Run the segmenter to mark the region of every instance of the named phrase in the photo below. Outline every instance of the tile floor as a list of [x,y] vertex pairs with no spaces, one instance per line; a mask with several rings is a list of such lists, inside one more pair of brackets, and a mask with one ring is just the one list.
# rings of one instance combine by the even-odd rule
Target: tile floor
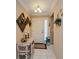
[[56,59],[53,49],[53,46],[51,45],[46,47],[48,48],[46,49],[34,49],[34,52],[33,59]]

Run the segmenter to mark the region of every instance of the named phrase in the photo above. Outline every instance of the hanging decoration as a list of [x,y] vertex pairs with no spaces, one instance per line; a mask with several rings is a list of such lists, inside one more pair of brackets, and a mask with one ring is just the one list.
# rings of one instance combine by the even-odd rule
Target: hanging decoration
[[24,13],[21,13],[21,14],[16,21],[18,25],[22,32],[23,32],[27,24],[29,24],[29,18],[27,17],[26,19]]

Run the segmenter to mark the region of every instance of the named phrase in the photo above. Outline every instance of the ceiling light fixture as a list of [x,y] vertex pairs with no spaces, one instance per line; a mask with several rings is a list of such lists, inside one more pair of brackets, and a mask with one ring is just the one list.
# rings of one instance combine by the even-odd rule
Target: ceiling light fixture
[[37,11],[38,10],[34,10],[35,14]]
[[41,7],[40,9],[39,4],[36,9],[34,11],[35,13],[39,12],[40,14],[42,12]]

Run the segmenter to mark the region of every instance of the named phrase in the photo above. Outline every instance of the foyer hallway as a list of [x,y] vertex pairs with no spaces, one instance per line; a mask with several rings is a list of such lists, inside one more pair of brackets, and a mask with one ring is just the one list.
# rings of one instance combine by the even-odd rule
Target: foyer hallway
[[[26,39],[24,38],[28,37],[27,40],[24,40],[26,43],[25,42],[26,46],[28,41],[29,43],[30,41],[29,46],[33,46],[33,44],[30,43],[48,43],[47,42],[51,44],[50,46],[47,46],[47,49],[36,49],[32,48],[27,50],[31,50],[29,51],[34,50],[34,51],[33,55],[30,51],[27,56],[26,54],[25,56],[27,57],[24,59],[28,58],[27,59],[31,58],[28,56],[32,56],[32,59],[63,59],[63,31],[62,33],[63,29],[63,22],[62,24],[63,16],[63,0],[16,0],[16,20],[19,20],[18,23],[16,21],[16,44],[21,43],[22,43],[23,40],[22,39]],[[19,22],[20,26],[22,23],[23,27],[20,27],[18,24]],[[56,23],[57,20],[61,20],[60,22]],[[20,59],[23,59],[21,58],[17,57]],[[32,39],[33,41],[33,42],[31,41]],[[27,53],[27,51],[24,52]],[[22,19],[17,19],[20,18]],[[47,23],[46,21],[47,19]],[[50,40],[47,40],[48,39]]]

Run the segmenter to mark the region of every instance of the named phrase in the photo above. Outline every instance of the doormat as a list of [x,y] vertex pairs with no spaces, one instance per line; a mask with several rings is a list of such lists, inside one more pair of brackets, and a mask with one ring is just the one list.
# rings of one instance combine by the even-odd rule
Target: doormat
[[46,44],[42,43],[34,43],[34,48],[37,49],[47,49],[47,48]]

